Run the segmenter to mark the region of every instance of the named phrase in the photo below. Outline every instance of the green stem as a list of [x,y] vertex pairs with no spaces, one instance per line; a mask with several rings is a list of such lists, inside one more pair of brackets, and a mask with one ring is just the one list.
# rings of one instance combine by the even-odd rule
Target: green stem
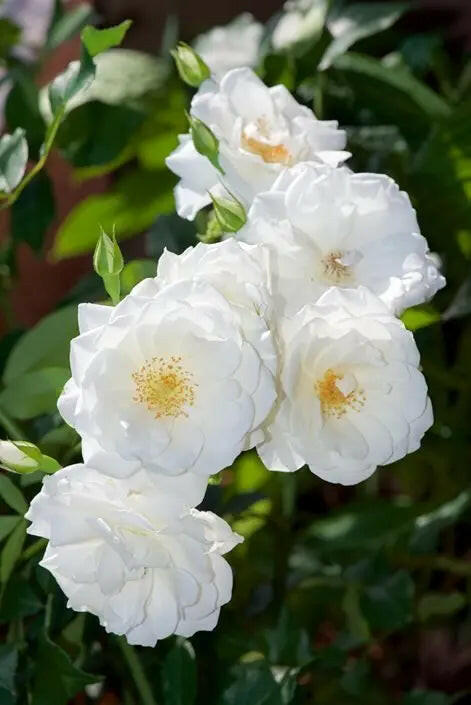
[[26,187],[38,173],[42,170],[45,165],[63,118],[64,116],[64,110],[60,110],[47,130],[45,141],[42,147],[40,159],[38,161],[26,175],[21,182],[5,200],[0,206],[0,210],[6,209],[14,204]]
[[153,695],[151,687],[134,647],[129,644],[124,636],[119,636],[116,640],[126,661],[135,683],[137,689],[142,700],[142,705],[157,705]]
[[10,439],[15,441],[22,440],[27,440],[23,431],[20,426],[15,423],[1,408],[0,410],[0,426],[2,426],[8,435]]

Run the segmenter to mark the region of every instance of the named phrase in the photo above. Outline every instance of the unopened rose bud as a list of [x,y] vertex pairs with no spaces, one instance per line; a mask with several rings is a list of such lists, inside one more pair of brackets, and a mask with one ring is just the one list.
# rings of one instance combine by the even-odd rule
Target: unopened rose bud
[[187,84],[193,87],[198,88],[203,81],[207,80],[210,76],[210,70],[201,57],[187,44],[183,42],[179,42],[176,48],[171,53],[175,61],[181,79]]
[[210,194],[214,207],[216,217],[224,233],[225,232],[236,232],[241,229],[247,220],[245,209],[241,203],[234,196],[226,197],[215,196]]
[[187,114],[190,127],[190,132],[194,146],[198,153],[207,158],[215,168],[224,173],[219,162],[219,141],[209,127],[203,122],[191,114]]

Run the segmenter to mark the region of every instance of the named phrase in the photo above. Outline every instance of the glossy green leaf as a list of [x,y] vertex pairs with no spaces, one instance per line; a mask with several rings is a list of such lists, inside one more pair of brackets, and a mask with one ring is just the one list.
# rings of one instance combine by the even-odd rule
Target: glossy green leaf
[[89,674],[73,664],[66,652],[51,640],[47,634],[43,634],[38,641],[38,647],[35,659],[35,675],[32,690],[32,705],[66,705],[70,700],[75,695],[84,689],[86,685],[94,684],[100,679],[95,675]]
[[3,501],[20,515],[26,513],[28,506],[21,492],[15,484],[3,472],[0,476],[0,496]]
[[54,258],[59,259],[89,252],[94,248],[101,227],[110,233],[114,227],[118,241],[131,236],[150,226],[157,216],[163,213],[169,213],[173,208],[173,190],[174,178],[167,172],[151,172],[137,171],[125,175],[117,183],[114,189],[105,194],[91,196],[81,202],[76,208],[71,211],[58,230],[53,250]]
[[43,413],[51,413],[55,411],[57,399],[70,375],[69,368],[57,367],[43,367],[45,368],[27,373],[10,385],[6,386],[0,393],[0,406],[14,418],[23,420],[32,418]]
[[242,664],[235,667],[232,671],[234,679],[231,685],[224,691],[220,705],[282,705],[281,695],[279,687],[274,678],[267,664],[263,659],[251,664]]
[[354,44],[360,40],[385,30],[394,25],[397,21],[410,7],[409,3],[383,2],[368,3],[363,2],[341,7],[337,12],[333,12],[327,24],[333,39],[323,56],[319,66],[321,70],[327,69],[337,57],[344,53]]
[[191,705],[195,702],[197,689],[196,679],[197,675],[196,667],[195,654],[193,648],[188,640],[178,637],[175,644],[165,658],[162,668],[162,680],[165,705]]
[[0,518],[0,541],[2,541],[10,534],[21,519],[21,517],[14,515],[2,515]]
[[12,135],[8,134],[4,135],[0,140],[0,191],[6,193],[11,193],[20,182],[25,172],[28,158],[28,146],[25,137],[24,129],[18,128]]
[[440,321],[440,314],[438,311],[434,310],[432,306],[426,306],[424,305],[411,308],[404,312],[401,317],[402,321],[407,328],[412,331],[429,326]]
[[361,608],[370,628],[388,631],[402,628],[411,621],[412,617],[414,586],[411,576],[405,571],[399,571],[374,585],[367,586],[360,600]]
[[69,306],[58,310],[42,319],[37,325],[22,336],[13,348],[6,365],[3,377],[4,384],[8,385],[22,377],[25,373],[45,367],[68,367],[70,340],[78,334],[77,306]]
[[42,248],[47,231],[55,217],[55,203],[50,179],[45,172],[41,172],[28,184],[12,207],[11,212],[11,231],[12,237],[16,243],[25,242],[38,253]]
[[121,24],[103,29],[98,29],[90,25],[86,26],[81,33],[81,40],[89,52],[90,56],[94,57],[102,52],[118,46],[122,43],[127,32],[132,24],[132,20],[124,20]]
[[144,279],[150,277],[155,277],[156,273],[156,268],[155,261],[151,259],[138,259],[127,262],[121,273],[121,286],[123,295],[128,294],[133,288],[133,287]]
[[82,44],[82,53],[80,61],[71,62],[65,71],[54,79],[50,85],[48,91],[50,106],[53,115],[55,116],[65,110],[68,103],[79,94],[83,94],[91,85],[95,77],[96,67],[94,62],[86,48]]
[[0,556],[0,583],[5,584],[8,580],[21,554],[24,542],[26,538],[26,531],[27,523],[25,520],[21,520],[9,536],[3,546]]

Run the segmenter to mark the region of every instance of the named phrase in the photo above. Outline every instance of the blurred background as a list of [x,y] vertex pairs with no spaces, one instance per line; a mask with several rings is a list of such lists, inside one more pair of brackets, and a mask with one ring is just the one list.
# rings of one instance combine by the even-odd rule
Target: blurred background
[[[34,164],[46,130],[45,86],[80,53],[80,30],[88,23],[107,28],[129,18],[134,21],[121,47],[97,57],[97,78],[92,91],[67,114],[46,167],[9,210],[0,211],[0,425],[3,437],[29,439],[65,466],[80,459],[79,439],[59,418],[54,405],[68,373],[68,346],[76,330],[76,304],[104,299],[103,285],[92,269],[92,254],[101,225],[109,233],[115,226],[127,263],[121,278],[124,294],[144,276],[152,276],[164,246],[178,253],[198,239],[198,226],[175,216],[172,191],[175,181],[163,163],[187,125],[183,114],[192,94],[179,80],[168,53],[178,39],[193,42],[215,60],[250,62],[268,84],[283,83],[321,119],[335,119],[347,130],[351,169],[389,173],[409,193],[430,246],[440,256],[449,285],[429,304],[405,312],[403,320],[416,336],[435,411],[435,422],[420,451],[379,472],[358,487],[347,488],[322,482],[305,470],[289,476],[268,473],[253,454],[248,452],[211,484],[204,504],[225,517],[247,540],[228,557],[235,571],[235,592],[214,633],[197,635],[190,641],[167,639],[154,649],[134,649],[154,691],[155,705],[395,705],[471,705],[471,374],[471,0],[417,0],[413,2],[340,2],[317,0],[198,1],[193,3],[150,0],[4,0],[0,5],[0,122],[4,132],[24,128]],[[101,629],[93,616],[72,614],[51,577],[37,565],[44,545],[25,537],[24,509],[40,486],[41,472],[0,484],[0,705],[139,705],[142,700],[116,642]],[[250,11],[251,41],[238,28],[229,35],[199,37],[218,25],[223,25]]]

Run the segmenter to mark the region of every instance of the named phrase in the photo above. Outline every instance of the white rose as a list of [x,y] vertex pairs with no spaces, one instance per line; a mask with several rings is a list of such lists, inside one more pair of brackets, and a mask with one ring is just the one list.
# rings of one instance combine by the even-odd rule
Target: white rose
[[255,310],[245,310],[244,315],[211,285],[203,281],[183,281],[161,288],[154,278],[142,282],[114,308],[90,304],[79,306],[80,335],[71,342],[71,362],[72,376],[58,402],[59,412],[85,439],[85,458],[91,462],[98,447],[129,462],[126,468],[116,467],[112,474],[124,476],[141,467],[161,473],[179,474],[188,470],[208,476],[231,464],[243,449],[253,446],[260,438],[259,427],[272,407],[275,397],[275,387],[271,367],[275,358],[270,333],[264,320]]
[[249,13],[244,13],[224,26],[218,26],[197,37],[193,44],[194,48],[207,64],[214,75],[219,78],[231,69],[243,66],[255,67],[257,63],[261,39],[263,34],[263,25],[255,21],[254,17]]
[[345,133],[339,129],[336,121],[319,121],[308,107],[299,105],[284,86],[267,87],[250,68],[241,68],[229,71],[219,83],[209,80],[204,82],[192,100],[191,113],[206,124],[219,140],[219,158],[224,176],[204,157],[197,152],[189,135],[180,135],[180,145],[167,159],[167,166],[182,179],[175,189],[177,211],[184,218],[193,219],[199,210],[210,203],[208,192],[218,187],[221,182],[248,207],[257,193],[268,190],[283,170],[303,161],[310,160],[329,163],[335,166],[349,155],[342,151],[346,141]]
[[327,4],[326,0],[296,0],[287,2],[284,4],[284,11],[277,23],[273,32],[271,40],[274,49],[278,51],[288,49],[299,43],[314,39],[323,31],[327,8]]
[[142,470],[130,480],[115,480],[88,466],[79,464],[64,469],[44,479],[42,490],[33,500],[26,516],[32,523],[27,532],[50,540],[41,564],[52,573],[68,598],[68,606],[78,611],[88,611],[96,615],[108,632],[125,635],[129,643],[150,646],[171,634],[190,636],[198,630],[212,630],[217,622],[221,606],[230,600],[232,587],[232,571],[222,556],[242,540],[224,521],[210,512],[201,512],[184,505],[174,482],[183,482],[185,478],[160,478],[155,482],[152,475]]
[[427,242],[420,232],[415,212],[406,193],[401,191],[393,180],[385,175],[353,173],[349,169],[303,164],[282,174],[269,192],[258,196],[250,209],[246,225],[237,233],[237,237],[249,243],[263,242],[272,248],[274,289],[278,297],[278,305],[290,316],[307,303],[313,303],[332,285],[351,288],[365,285],[377,295],[396,313],[429,299],[446,283],[438,269],[435,258],[430,254]]
[[419,448],[422,436],[433,422],[431,406],[424,377],[419,371],[419,354],[412,335],[388,310],[383,303],[364,287],[356,289],[333,288],[327,291],[316,304],[306,306],[293,319],[286,319],[280,330],[283,363],[280,382],[279,404],[267,423],[267,441],[257,449],[265,465],[272,470],[293,471],[307,464],[312,472],[326,480],[347,484],[354,484],[370,476],[378,465],[388,464]]

